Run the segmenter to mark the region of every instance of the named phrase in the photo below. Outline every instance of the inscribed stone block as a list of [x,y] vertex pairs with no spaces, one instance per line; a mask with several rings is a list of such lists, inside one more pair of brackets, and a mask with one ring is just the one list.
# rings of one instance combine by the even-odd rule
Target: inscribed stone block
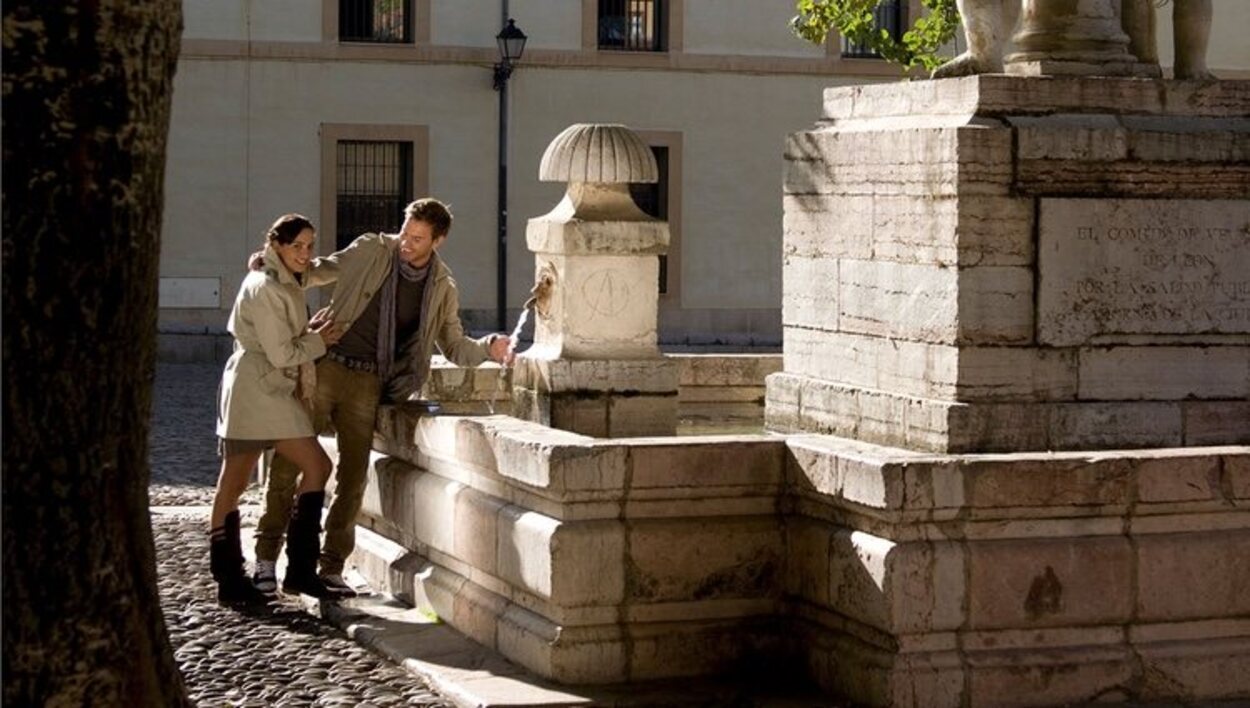
[[1129,335],[1201,335],[1203,340],[1218,343],[1220,335],[1250,333],[1250,228],[1250,200],[1222,200],[1042,199],[1040,209],[1038,336],[1042,343],[1061,346],[1122,341]]

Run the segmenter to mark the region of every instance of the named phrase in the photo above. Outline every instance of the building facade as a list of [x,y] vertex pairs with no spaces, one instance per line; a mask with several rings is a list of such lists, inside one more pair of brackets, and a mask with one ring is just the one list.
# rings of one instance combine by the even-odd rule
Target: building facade
[[[525,246],[526,221],[546,213],[560,200],[564,185],[538,182],[538,163],[550,139],[573,122],[624,122],[650,143],[660,165],[661,183],[636,188],[639,203],[671,224],[672,245],[660,268],[660,340],[664,345],[781,346],[782,149],[786,135],[813,124],[824,87],[901,79],[902,71],[839,41],[813,47],[791,34],[792,3],[751,0],[224,0],[184,0],[185,29],[175,88],[168,157],[161,275],[162,355],[168,358],[221,358],[228,344],[224,325],[250,254],[273,219],[292,210],[310,216],[319,226],[319,250],[326,255],[364,231],[395,230],[405,202],[429,194],[450,203],[457,218],[442,253],[457,274],[465,322],[473,332],[495,331],[500,320],[498,283],[505,281],[503,319],[512,323],[533,282],[533,258]],[[1250,46],[1238,33],[1250,18],[1250,3],[1217,0],[1209,64],[1222,78],[1250,78]],[[510,16],[529,38],[506,88],[506,133],[501,130],[501,95],[493,85],[497,35]],[[1171,59],[1169,16],[1160,12],[1160,52],[1166,63]],[[898,24],[922,10],[919,0],[898,0]],[[499,227],[501,170],[506,186],[505,232]]]

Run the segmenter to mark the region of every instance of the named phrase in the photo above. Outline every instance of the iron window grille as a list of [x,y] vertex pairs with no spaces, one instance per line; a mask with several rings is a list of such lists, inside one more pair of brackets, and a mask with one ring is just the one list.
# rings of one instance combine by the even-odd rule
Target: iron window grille
[[[668,221],[668,194],[669,182],[668,147],[652,146],[651,148],[657,163],[658,180],[654,183],[630,183],[630,194],[643,212],[653,217],[664,221]],[[666,255],[659,255],[658,293],[663,294],[668,293],[668,259]]]
[[336,147],[336,249],[344,248],[359,235],[366,232],[397,233],[402,223],[402,211],[409,201],[412,193],[412,144],[408,142],[339,141]]
[[[899,41],[906,27],[906,15],[905,0],[884,0],[874,9],[874,19],[876,28],[886,30],[895,41]],[[845,58],[860,58],[879,59],[881,55],[870,47],[849,41],[843,36],[841,56]]]
[[665,51],[664,0],[598,0],[598,49],[647,52]]
[[412,0],[339,0],[339,37],[342,41],[388,43],[411,43]]

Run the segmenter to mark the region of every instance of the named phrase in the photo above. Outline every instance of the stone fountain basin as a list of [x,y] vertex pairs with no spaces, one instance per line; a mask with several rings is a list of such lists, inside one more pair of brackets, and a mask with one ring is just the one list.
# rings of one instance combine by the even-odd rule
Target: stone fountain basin
[[397,406],[382,409],[354,563],[374,587],[424,609],[479,643],[544,677],[571,684],[602,684],[721,673],[778,662],[802,667],[822,685],[870,704],[959,705],[962,693],[1027,695],[1038,704],[1071,702],[1131,683],[1146,697],[1151,686],[1140,677],[1162,677],[1159,696],[1180,686],[1196,697],[1244,695],[1250,679],[1232,668],[1250,658],[1250,516],[1250,448],[1234,447],[979,455],[935,455],[817,435],[719,435],[616,439],[590,438],[498,414],[424,416]]

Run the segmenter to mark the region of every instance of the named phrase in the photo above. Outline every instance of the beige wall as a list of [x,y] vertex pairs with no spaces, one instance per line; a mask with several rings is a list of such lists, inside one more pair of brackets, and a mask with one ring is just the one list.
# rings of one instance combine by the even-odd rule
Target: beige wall
[[685,4],[684,29],[684,51],[691,53],[761,56],[821,57],[825,54],[825,48],[797,40],[790,29],[789,20],[794,14],[793,3],[762,3],[757,0],[718,0],[714,2],[688,0]]
[[500,30],[500,7],[498,2],[465,2],[461,0],[431,0],[430,4],[432,40],[441,45],[483,47],[493,49],[495,45],[495,36]]
[[[380,125],[420,131],[428,140],[429,192],[453,204],[456,226],[444,252],[458,274],[464,307],[492,322],[495,303],[497,96],[490,85],[501,6],[485,0],[414,0],[417,16],[430,18],[412,46],[349,45],[323,39],[335,0],[185,0],[186,32],[175,87],[166,187],[166,209],[161,275],[167,278],[220,278],[221,294],[218,308],[161,311],[163,331],[221,331],[247,259],[266,226],[281,212],[300,211],[320,222],[324,211],[320,125]],[[587,49],[583,0],[513,0],[510,9],[531,40],[510,85],[511,116],[508,302],[518,308],[532,283],[533,261],[524,242],[526,220],[545,213],[559,200],[564,185],[537,182],[538,163],[546,146],[559,131],[575,121],[623,122],[638,130],[677,136],[682,160],[680,254],[673,262],[676,294],[663,300],[666,342],[689,333],[702,340],[779,342],[782,147],[785,134],[809,127],[819,114],[822,87],[897,78],[898,70],[870,60],[846,61],[788,36],[790,4],[732,0],[680,0],[678,51],[643,56]],[[1218,71],[1250,76],[1250,51],[1235,31],[1250,19],[1250,2],[1217,0],[1211,65]],[[1170,61],[1170,24],[1164,15],[1160,34]],[[333,233],[321,235],[323,249],[332,249]]]

